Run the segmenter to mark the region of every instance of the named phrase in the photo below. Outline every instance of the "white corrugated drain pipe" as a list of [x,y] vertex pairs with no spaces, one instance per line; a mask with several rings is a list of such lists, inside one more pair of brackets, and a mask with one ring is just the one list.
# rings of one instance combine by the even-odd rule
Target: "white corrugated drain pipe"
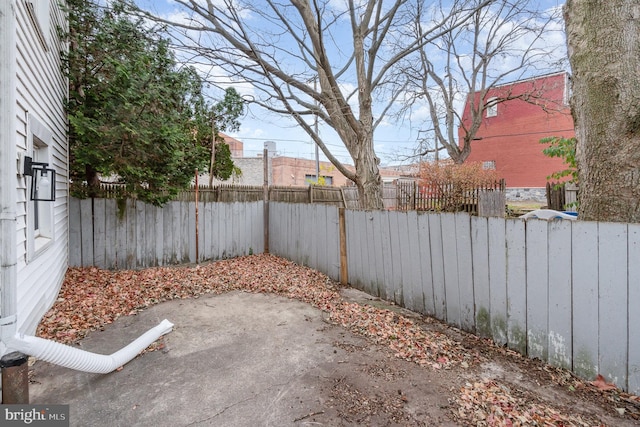
[[91,373],[105,374],[111,372],[124,365],[164,334],[171,332],[173,324],[165,319],[159,324],[145,333],[125,347],[110,355],[97,354],[78,349],[67,345],[36,337],[17,334],[13,337],[3,340],[9,349],[20,352],[57,365],[80,371]]

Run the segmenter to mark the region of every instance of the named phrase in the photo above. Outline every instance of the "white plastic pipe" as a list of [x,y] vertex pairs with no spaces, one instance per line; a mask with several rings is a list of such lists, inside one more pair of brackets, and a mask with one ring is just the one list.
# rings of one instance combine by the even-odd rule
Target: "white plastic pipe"
[[124,365],[164,334],[171,332],[174,325],[166,319],[159,324],[142,335],[124,348],[110,355],[97,354],[78,349],[67,345],[36,337],[17,334],[12,338],[8,339],[6,343],[9,348],[51,363],[76,370],[91,373],[105,374],[111,372]]

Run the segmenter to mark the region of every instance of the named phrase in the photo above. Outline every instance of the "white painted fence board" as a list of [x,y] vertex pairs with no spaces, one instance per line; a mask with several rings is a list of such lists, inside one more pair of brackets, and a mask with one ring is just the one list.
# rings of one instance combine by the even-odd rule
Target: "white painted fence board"
[[527,320],[527,347],[528,355],[533,358],[538,358],[545,361],[548,359],[548,337],[549,333],[548,324],[549,301],[548,286],[548,230],[549,222],[545,220],[533,219],[526,223],[526,272],[527,294],[526,306]]
[[460,299],[459,278],[458,251],[456,239],[456,226],[455,215],[450,213],[441,214],[442,239],[446,303],[446,322],[461,328],[461,310]]
[[441,223],[441,215],[437,214],[428,214],[429,236],[432,261],[431,265],[433,282],[433,296],[435,316],[439,319],[446,320],[447,312],[447,305],[445,283],[444,262],[443,239]]
[[527,354],[527,313],[526,305],[527,301],[526,268],[525,225],[524,220],[518,219],[516,220],[507,220],[505,225],[506,257],[507,263],[506,267],[507,275],[507,326],[508,346],[523,354]]
[[502,218],[490,217],[488,220],[488,254],[489,270],[490,318],[491,332],[494,340],[498,345],[503,345],[507,344],[507,283],[506,250],[506,240],[505,233],[506,221]]
[[627,383],[627,370],[628,332],[627,323],[628,317],[626,311],[628,294],[627,277],[627,225],[616,223],[599,223],[599,316],[600,324],[599,343],[600,367],[599,371],[607,380],[616,384],[623,385]]
[[629,288],[628,295],[628,323],[629,327],[628,336],[629,341],[628,382],[628,388],[629,392],[640,396],[640,224],[629,224],[628,229],[628,257],[629,261],[628,270],[628,284]]
[[415,219],[417,226],[417,233],[414,233],[419,247],[419,262],[415,265],[419,267],[416,273],[416,279],[421,285],[419,289],[418,298],[422,298],[423,312],[428,315],[437,317],[435,308],[434,289],[434,281],[432,271],[432,266],[433,262],[431,248],[431,237],[429,223],[431,217],[427,214],[419,214],[415,213]]
[[571,370],[573,349],[571,336],[572,332],[571,315],[572,311],[571,292],[571,247],[572,221],[560,220],[549,222],[548,245],[548,275],[549,279],[548,290],[548,327],[549,331],[548,340],[548,361],[553,365]]
[[470,223],[470,214],[463,212],[455,214],[455,231],[456,240],[458,271],[458,286],[460,306],[460,325],[462,329],[471,332],[475,332],[475,310],[472,259],[471,232]]
[[491,322],[491,300],[489,276],[488,225],[488,218],[482,217],[471,217],[471,234],[472,256],[474,296],[476,308],[475,321],[475,330],[478,335],[484,337],[492,337]]
[[[416,211],[410,211],[403,215],[406,232],[406,248],[402,250],[403,263],[402,267],[403,273],[403,285],[409,289],[410,304],[407,308],[420,313],[425,313],[423,293],[422,264],[420,249],[420,232],[418,222],[418,216]],[[405,301],[408,296],[405,295]]]

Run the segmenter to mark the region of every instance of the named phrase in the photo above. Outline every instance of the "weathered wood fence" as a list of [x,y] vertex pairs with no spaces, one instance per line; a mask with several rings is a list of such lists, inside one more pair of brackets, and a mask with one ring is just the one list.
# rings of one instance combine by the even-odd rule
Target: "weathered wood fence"
[[229,203],[198,202],[198,246],[196,250],[196,202],[173,201],[161,208],[140,202],[129,200],[120,204],[114,199],[81,199],[70,198],[69,245],[69,266],[94,266],[111,269],[131,269],[227,258],[262,252],[264,247],[263,202]]
[[[599,373],[622,388],[637,394],[640,390],[640,224],[531,220],[475,217],[465,213],[434,213],[346,210],[342,216],[335,206],[271,202],[269,210],[269,252],[325,272],[336,281],[346,272],[350,284],[371,294],[392,300],[412,310],[434,316],[460,328],[487,337],[525,354],[571,370],[583,378],[592,379]],[[195,202],[172,202],[163,210],[138,203],[128,203],[120,211],[114,200],[72,200],[70,218],[70,264],[118,268],[130,268],[195,261]],[[199,259],[214,259],[263,252],[263,202],[241,203],[200,202],[198,223],[203,237],[199,239]],[[339,238],[341,217],[345,231],[343,243]],[[340,252],[341,243],[347,245],[343,257]]]
[[[478,214],[478,207],[479,195],[491,191],[498,191],[503,192],[505,189],[505,181],[503,180],[493,182],[489,185],[479,186],[471,189],[463,190],[453,183],[446,183],[422,185],[415,181],[398,181],[396,185],[397,198],[396,209],[403,211],[411,210],[445,212],[456,212],[460,211]],[[502,209],[504,212],[504,205]]]

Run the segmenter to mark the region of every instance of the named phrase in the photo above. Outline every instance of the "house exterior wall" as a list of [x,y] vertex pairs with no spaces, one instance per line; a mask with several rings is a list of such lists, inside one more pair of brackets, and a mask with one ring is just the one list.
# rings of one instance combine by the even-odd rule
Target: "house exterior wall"
[[[493,117],[486,117],[486,111],[476,137],[481,139],[472,141],[471,153],[466,162],[495,162],[495,168],[499,175],[506,180],[507,187],[522,189],[544,188],[549,174],[566,168],[561,159],[547,157],[541,151],[546,147],[538,142],[542,138],[551,136],[574,137],[574,125],[568,102],[567,73],[559,73],[513,83],[495,88],[487,93],[486,98],[512,96],[520,94],[531,94],[529,102],[521,99],[513,99],[497,104],[497,114]],[[469,124],[469,102],[467,102],[462,121]],[[463,132],[460,128],[458,137],[462,140]]]
[[[9,184],[17,190],[17,296],[18,330],[28,334],[33,334],[42,316],[54,302],[66,272],[68,255],[68,160],[67,123],[64,102],[68,95],[67,80],[63,74],[60,52],[66,49],[66,44],[57,36],[57,28],[66,28],[66,18],[56,0],[44,0],[31,2],[34,6],[35,20],[30,16],[26,0],[15,0],[17,41],[16,70],[16,96],[17,112],[15,120],[17,157],[15,181]],[[56,172],[56,200],[52,202],[37,202],[47,228],[45,237],[38,239],[34,232],[35,202],[29,200],[30,177],[23,176],[20,166],[24,156],[33,156],[35,147],[43,143],[47,146],[39,152],[44,159]]]

